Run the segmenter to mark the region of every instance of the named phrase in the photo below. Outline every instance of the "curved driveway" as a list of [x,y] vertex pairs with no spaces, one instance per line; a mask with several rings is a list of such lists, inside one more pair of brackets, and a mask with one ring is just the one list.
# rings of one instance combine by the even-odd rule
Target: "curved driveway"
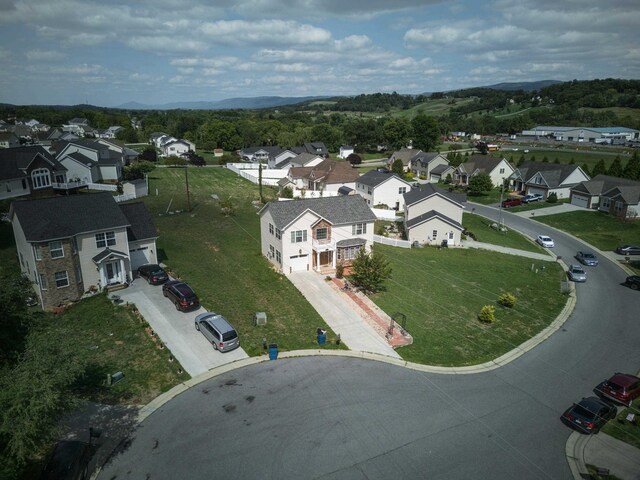
[[[100,472],[103,479],[246,478],[301,479],[306,478],[347,479],[400,478],[460,479],[478,478],[505,479],[572,478],[565,456],[565,443],[571,431],[557,419],[565,408],[574,401],[590,394],[594,385],[615,371],[636,371],[640,362],[640,294],[619,285],[626,275],[604,257],[597,268],[588,270],[589,282],[577,286],[578,301],[576,309],[560,331],[534,349],[502,368],[475,375],[444,375],[420,372],[382,363],[352,358],[316,357],[277,360],[231,371],[198,384],[159,408],[140,425],[122,451]],[[556,252],[568,261],[583,245],[576,239],[520,217],[503,212],[506,224],[529,235],[548,234],[556,240]],[[496,218],[496,210],[475,205],[476,212]]]

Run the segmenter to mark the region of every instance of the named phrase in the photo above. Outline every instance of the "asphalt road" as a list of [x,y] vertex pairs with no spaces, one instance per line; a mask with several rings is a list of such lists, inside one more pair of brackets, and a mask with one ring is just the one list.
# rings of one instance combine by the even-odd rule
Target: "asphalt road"
[[[615,371],[637,371],[640,361],[640,294],[620,285],[626,275],[610,261],[602,257],[600,266],[588,269],[588,282],[577,285],[578,302],[574,313],[558,333],[506,366],[478,375],[443,375],[418,372],[386,364],[358,359],[310,357],[278,360],[232,371],[198,385],[173,399],[147,418],[101,473],[100,479],[247,478],[299,479],[303,478],[348,479],[427,478],[432,479],[563,479],[572,478],[565,458],[565,443],[571,431],[560,422],[559,416],[572,402],[591,394],[594,386]],[[571,237],[505,212],[505,223],[533,237],[543,232],[556,240],[555,251],[567,261],[584,245]],[[494,215],[496,211],[476,205],[476,211]]]

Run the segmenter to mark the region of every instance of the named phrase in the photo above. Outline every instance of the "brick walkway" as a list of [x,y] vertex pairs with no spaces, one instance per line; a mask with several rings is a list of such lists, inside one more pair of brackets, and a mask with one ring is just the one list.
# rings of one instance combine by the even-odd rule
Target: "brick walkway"
[[373,327],[375,331],[389,343],[394,349],[398,347],[413,344],[413,337],[407,332],[403,336],[400,326],[396,324],[391,333],[389,331],[392,319],[365,295],[353,290],[342,290],[344,286],[345,282],[343,279],[332,278],[332,285],[334,288],[342,291],[341,293],[350,298],[357,307],[361,314],[361,316],[367,323]]

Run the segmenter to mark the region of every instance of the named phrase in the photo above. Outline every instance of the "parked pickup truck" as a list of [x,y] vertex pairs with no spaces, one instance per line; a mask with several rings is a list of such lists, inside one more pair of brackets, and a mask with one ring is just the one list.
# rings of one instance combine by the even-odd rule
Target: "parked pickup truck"
[[544,197],[540,194],[530,194],[526,195],[521,199],[523,203],[528,203],[543,200]]
[[507,208],[522,205],[522,200],[518,198],[509,198],[511,199],[507,199],[502,202],[502,206],[503,208]]

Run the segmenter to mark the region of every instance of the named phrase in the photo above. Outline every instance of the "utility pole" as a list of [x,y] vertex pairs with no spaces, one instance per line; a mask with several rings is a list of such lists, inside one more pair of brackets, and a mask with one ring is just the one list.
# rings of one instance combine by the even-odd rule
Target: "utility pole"
[[505,179],[503,178],[502,177],[501,188],[500,202],[499,209],[499,218],[498,227],[499,231],[502,231],[503,222],[502,215],[503,203],[504,183]]
[[260,203],[263,204],[264,202],[263,198],[262,183],[262,161],[260,158],[259,163],[259,193]]
[[188,178],[188,165],[185,165],[185,180],[186,184],[187,202],[187,211],[191,213],[190,196]]

